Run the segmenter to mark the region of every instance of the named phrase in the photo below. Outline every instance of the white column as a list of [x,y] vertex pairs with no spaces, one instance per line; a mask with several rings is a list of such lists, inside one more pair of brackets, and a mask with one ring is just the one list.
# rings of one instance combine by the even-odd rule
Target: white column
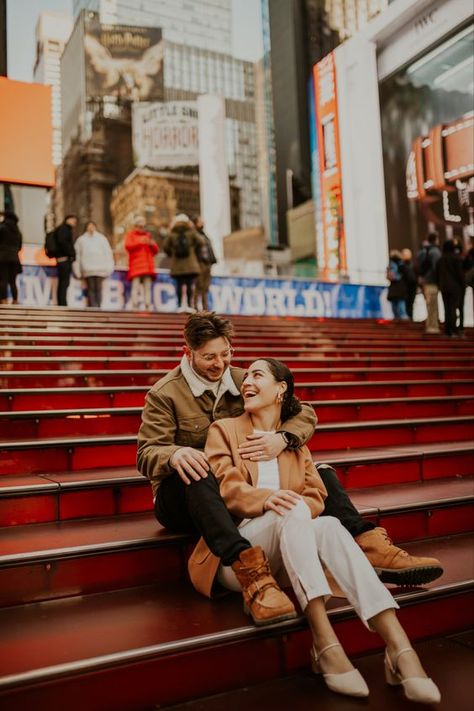
[[385,284],[385,273],[388,257],[388,244],[386,218],[385,193],[377,70],[375,44],[361,36],[357,36],[335,49],[342,178],[342,186],[347,262],[350,283]]
[[205,230],[212,242],[217,258],[222,262],[223,252],[223,236],[231,232],[230,195],[226,148],[225,119],[225,102],[223,97],[211,95],[200,95],[198,99],[199,127],[199,163],[201,215],[205,224]]

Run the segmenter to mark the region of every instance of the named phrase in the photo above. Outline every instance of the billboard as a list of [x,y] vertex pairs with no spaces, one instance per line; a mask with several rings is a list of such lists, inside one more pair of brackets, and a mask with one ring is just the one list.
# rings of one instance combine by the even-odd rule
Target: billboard
[[51,86],[15,81],[0,76],[0,182],[12,183],[42,187],[54,187],[54,168],[52,162]]
[[323,279],[336,280],[347,271],[347,266],[344,231],[342,191],[342,172],[341,168],[336,77],[334,53],[331,53],[313,67],[315,97],[314,107],[316,128],[315,152],[317,152],[320,192],[315,195],[316,211],[320,228],[317,235],[318,243],[317,251],[319,272]]
[[102,24],[95,18],[85,20],[84,42],[86,67],[86,94],[88,100],[106,97],[115,97],[123,100],[140,101],[161,101],[164,97],[164,81],[163,64],[164,46],[161,29],[157,28]]
[[174,168],[185,166],[197,166],[199,162],[198,121],[197,103],[192,101],[176,101],[164,103],[138,103],[133,105],[132,120],[134,161],[137,166],[157,169]]

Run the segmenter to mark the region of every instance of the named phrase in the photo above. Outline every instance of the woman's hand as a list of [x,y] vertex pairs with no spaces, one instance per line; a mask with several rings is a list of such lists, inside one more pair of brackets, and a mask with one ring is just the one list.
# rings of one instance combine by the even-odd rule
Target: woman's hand
[[285,449],[287,445],[280,432],[276,433],[258,434],[252,434],[248,435],[245,442],[240,444],[238,450],[242,459],[249,459],[252,461],[268,461],[277,457]]
[[272,493],[265,501],[263,507],[264,511],[272,510],[278,514],[283,516],[287,511],[292,509],[297,504],[301,498],[301,496],[292,490],[279,490]]

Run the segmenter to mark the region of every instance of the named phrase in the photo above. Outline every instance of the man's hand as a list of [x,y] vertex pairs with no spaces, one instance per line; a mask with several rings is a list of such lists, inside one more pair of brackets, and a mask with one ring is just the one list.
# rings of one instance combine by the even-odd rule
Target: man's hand
[[298,502],[301,498],[301,496],[295,492],[290,490],[278,490],[271,494],[265,501],[263,507],[264,511],[273,510],[279,515],[283,516],[287,511],[292,509]]
[[182,447],[170,457],[170,464],[178,473],[183,482],[188,485],[191,483],[191,479],[198,481],[202,478],[206,478],[209,470],[209,465],[205,453],[191,447]]
[[245,442],[239,445],[238,451],[243,459],[249,459],[252,461],[267,461],[277,457],[286,447],[286,443],[280,433],[270,433],[266,434],[252,434],[248,435]]

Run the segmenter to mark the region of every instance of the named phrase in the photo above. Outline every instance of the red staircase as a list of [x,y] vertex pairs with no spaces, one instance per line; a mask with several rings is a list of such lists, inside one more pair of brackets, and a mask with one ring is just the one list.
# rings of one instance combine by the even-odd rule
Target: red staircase
[[[250,626],[237,595],[210,602],[193,591],[186,579],[186,562],[191,540],[163,531],[153,517],[150,485],[135,470],[136,436],[146,390],[181,357],[183,316],[0,308],[0,707],[5,710],[138,711],[160,707],[301,673],[308,665],[309,635],[303,617],[264,630]],[[419,325],[335,320],[236,317],[236,365],[246,364],[263,353],[284,359],[296,375],[298,396],[313,403],[320,421],[310,445],[316,461],[332,462],[363,516],[387,528],[394,539],[419,555],[435,555],[443,561],[445,575],[424,588],[395,590],[403,620],[413,640],[462,632],[473,624],[474,398],[473,332],[463,341],[423,335]],[[381,648],[379,639],[364,629],[345,600],[330,600],[331,617],[349,654],[362,654]]]

